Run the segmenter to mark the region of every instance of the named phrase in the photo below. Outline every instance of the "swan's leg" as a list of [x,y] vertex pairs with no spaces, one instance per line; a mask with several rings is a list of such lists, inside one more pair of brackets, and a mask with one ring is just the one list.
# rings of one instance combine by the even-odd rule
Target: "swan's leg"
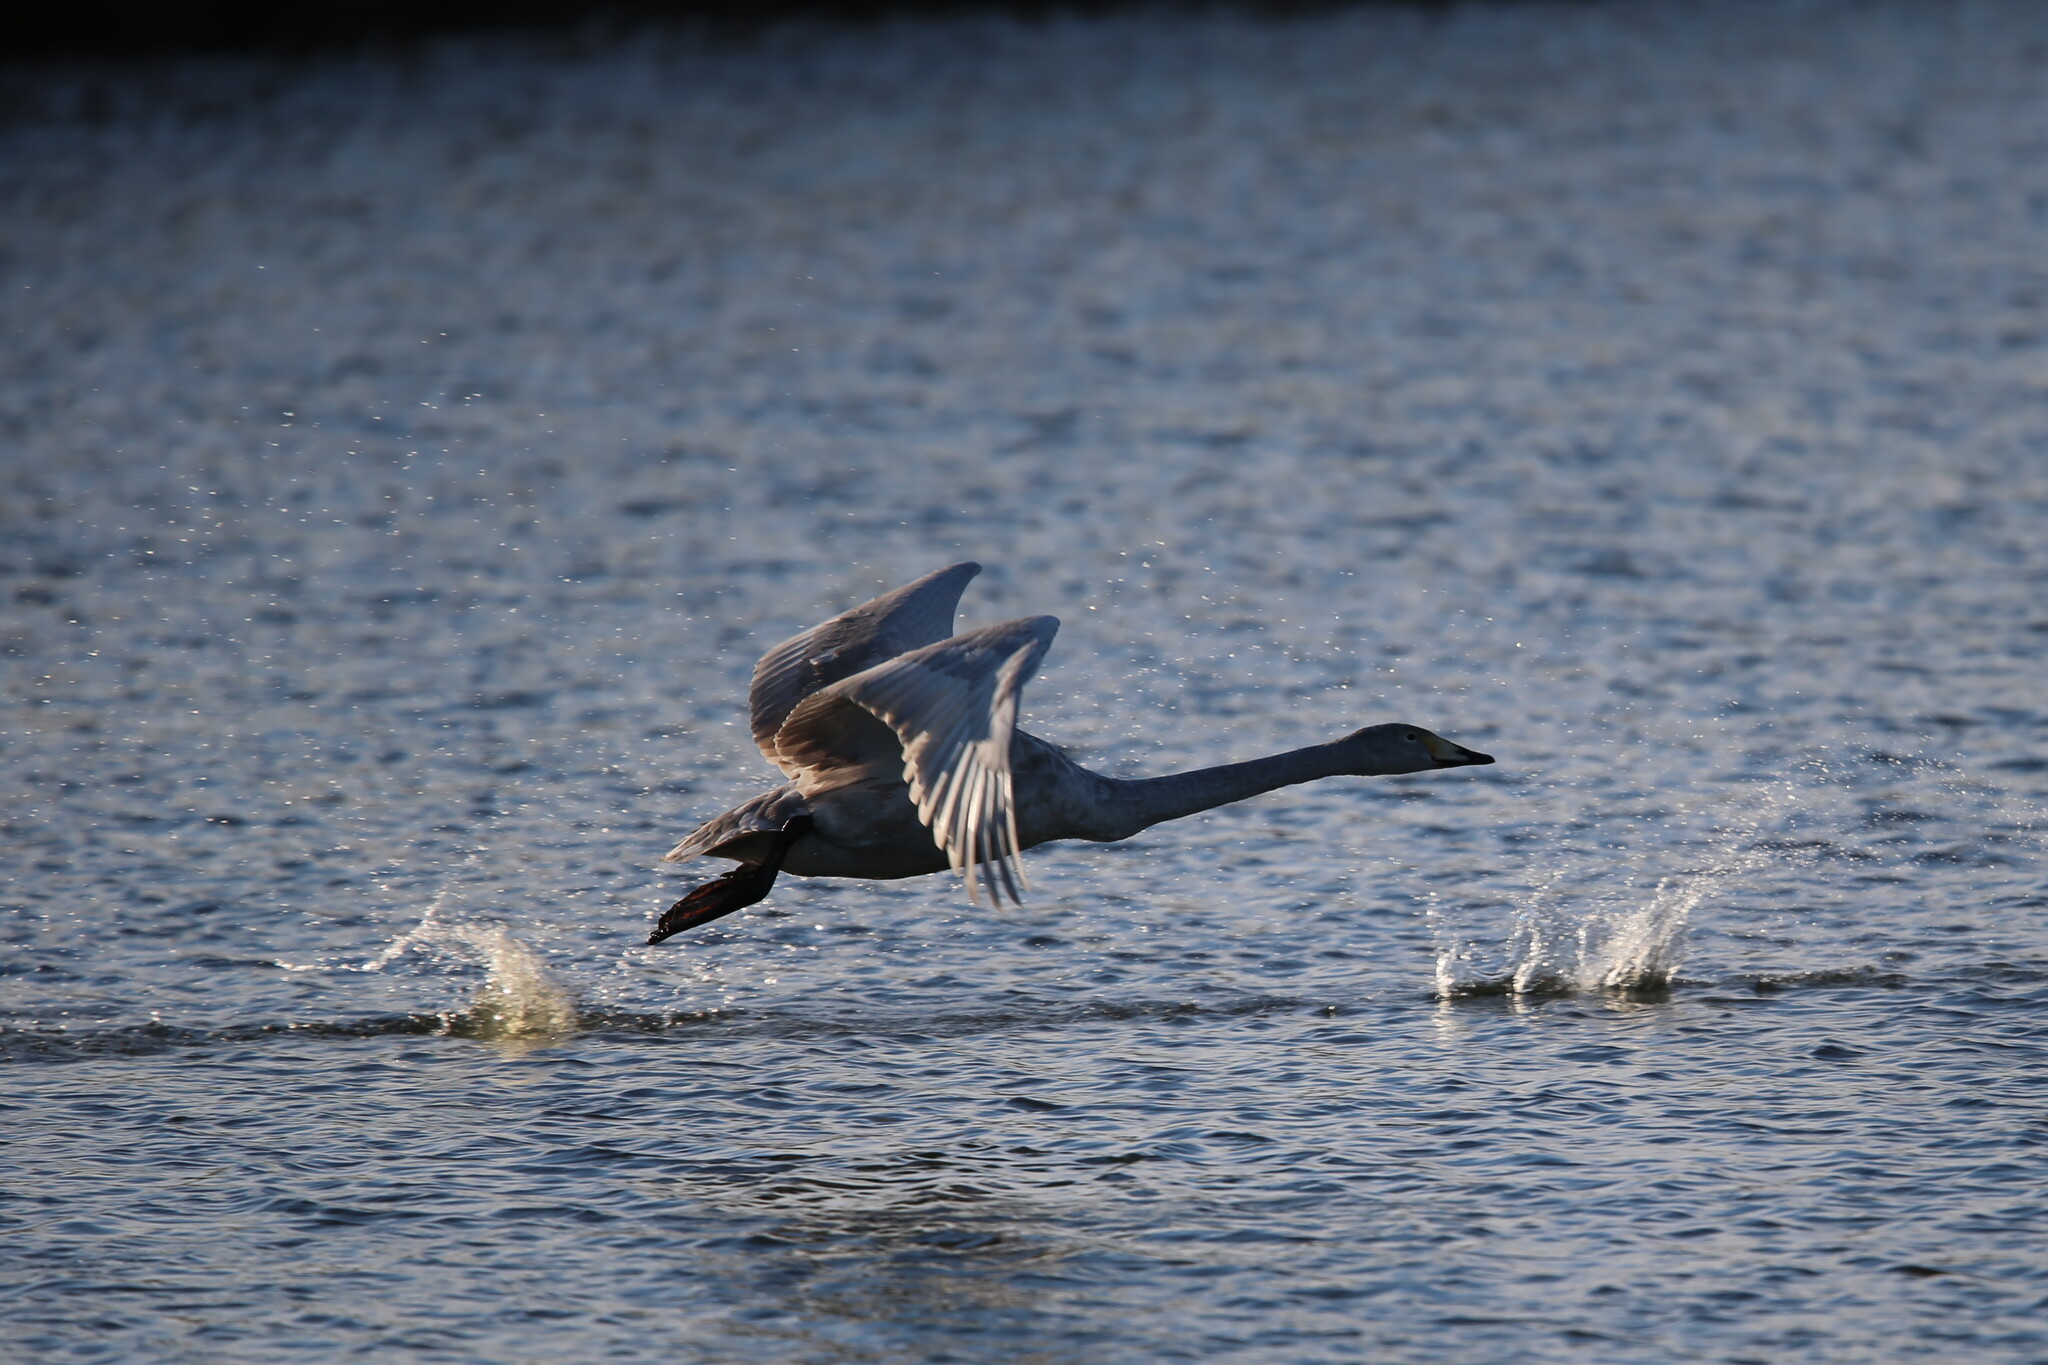
[[761,863],[743,864],[709,882],[699,885],[665,912],[647,938],[648,945],[657,944],[678,933],[699,926],[758,902],[769,895],[789,846],[812,827],[810,816],[799,816],[784,825],[767,856]]

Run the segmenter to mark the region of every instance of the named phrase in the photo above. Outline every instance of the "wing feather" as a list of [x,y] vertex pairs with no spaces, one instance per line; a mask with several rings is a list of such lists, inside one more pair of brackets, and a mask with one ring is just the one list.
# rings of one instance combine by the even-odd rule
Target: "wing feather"
[[799,766],[777,747],[776,737],[798,706],[811,696],[876,665],[951,637],[958,603],[967,583],[980,572],[980,565],[966,561],[941,569],[807,630],[768,651],[757,664],[750,687],[750,720],[753,737],[765,756],[791,776]]
[[746,846],[740,842],[755,836],[766,837],[779,832],[788,821],[806,810],[803,798],[792,783],[755,797],[709,820],[690,833],[662,858],[667,862],[682,862],[704,854],[741,858],[740,852],[720,853],[721,848]]
[[1021,864],[1010,753],[1021,689],[1035,672],[1059,628],[1055,617],[1026,617],[956,636],[876,665],[806,702],[790,719],[790,746],[816,728],[824,707],[848,699],[885,721],[901,742],[903,773],[920,818],[966,883],[974,903],[985,889],[993,902],[1005,895],[1017,902],[1029,884]]

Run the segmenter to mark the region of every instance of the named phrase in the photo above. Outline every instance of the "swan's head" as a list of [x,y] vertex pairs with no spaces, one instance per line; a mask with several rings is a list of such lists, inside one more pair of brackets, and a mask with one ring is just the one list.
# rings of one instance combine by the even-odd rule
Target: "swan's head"
[[1494,757],[1463,747],[1421,727],[1403,724],[1381,724],[1364,728],[1339,741],[1354,764],[1349,770],[1359,775],[1391,775],[1445,768],[1493,764]]

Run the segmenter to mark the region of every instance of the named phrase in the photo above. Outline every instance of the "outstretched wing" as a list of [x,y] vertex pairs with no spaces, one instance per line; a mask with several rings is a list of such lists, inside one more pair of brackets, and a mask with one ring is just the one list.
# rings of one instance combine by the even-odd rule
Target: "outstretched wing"
[[775,737],[793,712],[807,697],[876,665],[951,636],[954,616],[966,584],[981,571],[977,563],[963,561],[932,573],[818,625],[771,649],[757,664],[750,687],[751,731],[762,752],[788,775],[797,770],[776,747]]
[[997,902],[1004,893],[1015,903],[1028,886],[1020,862],[1010,755],[1021,688],[1035,672],[1058,630],[1057,618],[1036,615],[961,634],[885,662],[804,701],[791,716],[779,738],[785,752],[817,762],[869,763],[874,759],[872,739],[845,725],[845,703],[850,701],[887,724],[900,744],[903,774],[920,817],[978,902],[981,887]]

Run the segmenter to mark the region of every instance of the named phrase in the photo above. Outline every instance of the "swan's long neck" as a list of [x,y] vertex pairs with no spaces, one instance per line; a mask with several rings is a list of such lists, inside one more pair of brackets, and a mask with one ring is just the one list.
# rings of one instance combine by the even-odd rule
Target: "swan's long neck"
[[1147,779],[1125,780],[1102,778],[1106,785],[1097,805],[1102,831],[1084,836],[1102,841],[1122,839],[1154,825],[1238,801],[1279,788],[1354,771],[1337,744],[1321,744],[1249,761]]

